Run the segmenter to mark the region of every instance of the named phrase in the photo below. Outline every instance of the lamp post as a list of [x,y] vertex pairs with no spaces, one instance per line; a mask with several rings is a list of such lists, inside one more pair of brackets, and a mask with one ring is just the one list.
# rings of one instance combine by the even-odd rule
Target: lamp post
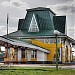
[[56,30],[54,30],[54,32],[56,39],[56,70],[58,70],[58,44],[57,40],[58,38],[58,34],[60,34],[60,32]]

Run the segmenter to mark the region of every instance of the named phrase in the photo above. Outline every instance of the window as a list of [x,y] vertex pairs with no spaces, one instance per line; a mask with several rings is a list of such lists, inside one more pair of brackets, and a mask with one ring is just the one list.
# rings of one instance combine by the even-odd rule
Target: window
[[37,50],[32,50],[31,53],[31,58],[37,58]]
[[22,58],[25,58],[25,50],[22,50]]
[[22,57],[23,58],[27,58],[28,56],[28,51],[23,49],[21,53]]
[[30,24],[30,26],[28,32],[39,32],[39,30],[36,19],[34,13]]
[[28,58],[28,52],[29,51],[25,50],[25,58]]
[[50,43],[50,39],[45,39],[45,42],[43,43]]

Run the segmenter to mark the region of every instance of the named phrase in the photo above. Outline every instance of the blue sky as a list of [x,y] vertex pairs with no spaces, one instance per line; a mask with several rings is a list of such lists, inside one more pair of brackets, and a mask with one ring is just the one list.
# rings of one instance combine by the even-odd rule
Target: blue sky
[[74,7],[75,3],[75,0],[0,0],[0,35],[2,35],[6,34],[6,21],[7,13],[9,13],[9,33],[13,32],[17,30],[18,23],[18,19],[21,18],[25,18],[26,10],[26,9],[30,8],[41,7],[47,7],[51,9],[58,15],[66,15],[67,19],[66,23],[67,27],[67,33],[69,37],[70,35],[70,37],[75,39],[75,23],[74,22],[75,18],[75,14],[74,16],[75,12],[75,5]]

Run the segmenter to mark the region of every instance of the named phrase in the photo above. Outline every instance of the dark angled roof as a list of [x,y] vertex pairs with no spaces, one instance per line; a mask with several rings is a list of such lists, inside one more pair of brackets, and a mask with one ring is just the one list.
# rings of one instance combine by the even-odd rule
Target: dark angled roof
[[25,10],[27,11],[44,11],[48,10],[49,11],[55,15],[57,15],[49,8],[42,7],[39,7],[35,8]]
[[54,15],[53,20],[54,26],[56,31],[57,30],[62,33],[65,34],[65,28],[66,20],[66,16],[55,16]]
[[[53,22],[52,19],[54,19],[51,17],[56,16],[51,12],[49,10],[47,10],[47,8],[43,8],[44,10],[41,10],[42,8],[40,9],[40,8],[36,8],[34,9],[35,11],[32,10],[32,9],[29,9],[29,10],[32,10],[32,12],[29,11],[28,10],[25,19],[23,20],[21,18],[19,21],[20,24],[19,24],[20,26],[18,26],[19,27],[18,30],[28,30],[32,19],[33,13],[35,15],[35,18],[36,18],[38,25],[38,26],[40,30],[50,29],[51,30],[54,29]],[[35,10],[39,9],[38,11]],[[41,10],[40,12],[39,10]],[[23,23],[21,24],[21,23]],[[48,9],[49,9],[49,8]]]
[[[48,8],[37,7],[39,8],[27,9],[27,13],[25,19],[19,19],[18,28],[19,29],[15,32],[9,34],[9,36],[22,36],[20,37],[24,36],[25,38],[25,36],[29,37],[34,36],[48,36],[55,35],[53,34],[54,30],[58,30],[59,31],[63,34],[65,34],[65,30],[66,16],[55,16],[54,12],[53,14],[52,11]],[[33,15],[34,14],[37,24],[37,25],[39,29],[39,31],[37,32],[28,32],[29,28],[30,27]]]
[[54,30],[49,31],[51,30],[42,30],[38,32],[30,32],[30,33],[26,30],[20,30],[9,34],[9,38],[11,36],[16,37],[14,36],[18,37],[22,36],[21,37],[27,36],[25,37],[37,36],[46,36],[53,35],[53,32]]
[[[20,30],[9,34],[8,37],[12,38],[17,37],[22,37],[20,38],[24,37],[22,38],[27,37],[25,38],[32,37],[41,37],[44,36],[42,37],[51,36],[55,36],[53,32],[55,31],[53,30],[49,31],[51,30],[42,30],[38,32],[32,32],[30,33],[26,31],[28,30]],[[61,33],[60,36],[65,36],[65,35]]]
[[19,31],[23,23],[24,19],[19,19],[18,25],[18,29]]

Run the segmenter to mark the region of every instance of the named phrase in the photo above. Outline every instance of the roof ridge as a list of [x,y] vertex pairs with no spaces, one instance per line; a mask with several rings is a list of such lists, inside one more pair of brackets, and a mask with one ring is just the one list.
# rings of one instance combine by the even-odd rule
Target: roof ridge
[[26,11],[36,11],[34,10],[39,11],[45,10],[43,11],[48,10],[52,12],[52,13],[56,15],[50,8],[42,7],[38,7],[36,8],[26,9]]

